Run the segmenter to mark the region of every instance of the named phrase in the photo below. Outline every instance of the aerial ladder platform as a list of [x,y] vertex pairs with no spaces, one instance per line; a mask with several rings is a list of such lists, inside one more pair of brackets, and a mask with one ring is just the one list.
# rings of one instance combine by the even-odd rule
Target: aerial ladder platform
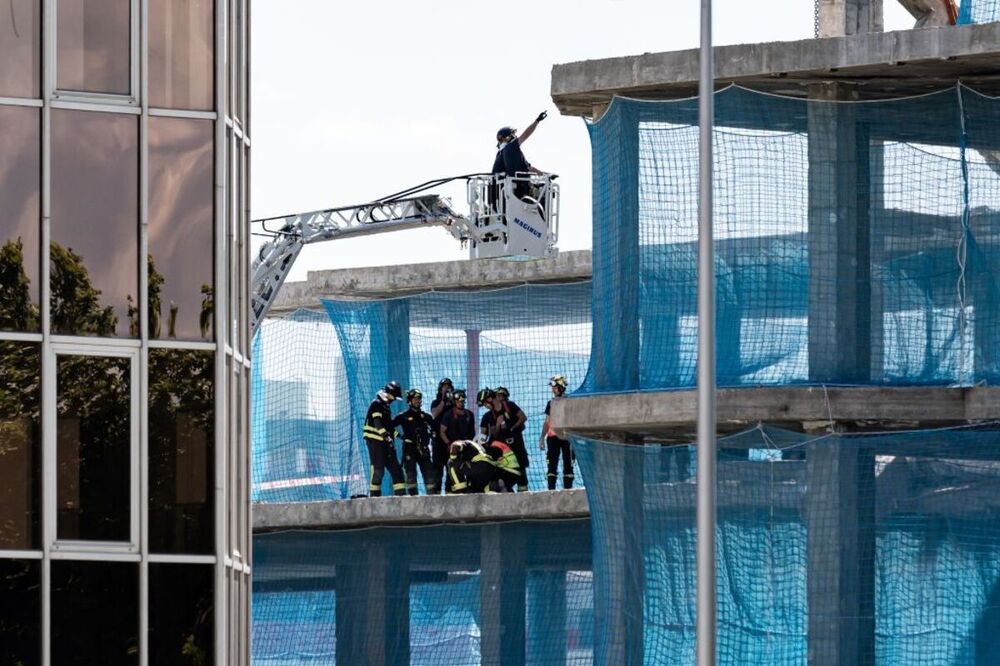
[[[302,248],[307,244],[427,227],[442,227],[454,238],[469,248],[470,258],[529,257],[552,257],[557,253],[559,192],[554,180],[558,177],[550,174],[521,174],[511,177],[495,174],[473,174],[430,181],[368,203],[267,218],[252,221],[262,230],[253,233],[268,237],[251,266],[251,332],[255,333],[276,298]],[[469,214],[464,215],[454,210],[449,199],[429,191],[456,180],[465,180]]]

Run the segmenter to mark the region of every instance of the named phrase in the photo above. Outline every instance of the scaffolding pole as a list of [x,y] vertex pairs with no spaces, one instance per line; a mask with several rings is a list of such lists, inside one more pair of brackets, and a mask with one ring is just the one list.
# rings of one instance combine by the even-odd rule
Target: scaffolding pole
[[716,569],[715,558],[716,498],[715,321],[713,226],[713,173],[712,144],[714,76],[711,0],[701,0],[700,82],[699,87],[699,177],[698,348],[697,507],[697,619],[696,633],[698,666],[716,666]]

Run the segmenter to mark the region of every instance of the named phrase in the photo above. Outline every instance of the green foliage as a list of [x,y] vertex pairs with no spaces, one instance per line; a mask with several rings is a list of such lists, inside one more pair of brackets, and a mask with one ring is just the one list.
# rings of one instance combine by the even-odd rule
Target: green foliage
[[30,282],[24,270],[23,244],[21,239],[7,241],[0,249],[0,285],[4,285],[0,292],[0,330],[35,331],[39,330],[39,313],[37,304],[33,302]]
[[111,306],[101,308],[100,299],[101,291],[94,288],[81,256],[57,243],[50,243],[51,328],[53,333],[105,336],[109,337],[114,336],[118,320]]

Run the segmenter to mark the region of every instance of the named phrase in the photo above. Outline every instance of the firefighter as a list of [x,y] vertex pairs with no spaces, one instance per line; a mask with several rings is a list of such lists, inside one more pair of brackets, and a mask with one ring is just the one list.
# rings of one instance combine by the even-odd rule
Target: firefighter
[[493,391],[489,388],[483,388],[477,395],[477,405],[486,409],[480,420],[480,433],[479,437],[480,441],[487,442],[492,440],[493,418],[493,413],[492,406],[495,395]]
[[493,460],[496,468],[496,480],[503,482],[503,490],[512,491],[522,477],[522,472],[516,456],[512,449],[505,443],[500,441],[492,441],[486,446],[486,450]]
[[462,388],[454,391],[453,396],[454,404],[452,408],[443,414],[439,431],[440,438],[449,444],[461,440],[472,440],[475,436],[475,417],[472,412],[465,408],[466,393]]
[[559,438],[551,427],[550,415],[552,400],[557,400],[563,397],[568,386],[566,378],[562,375],[555,375],[548,380],[554,398],[547,403],[545,410],[545,419],[539,442],[539,447],[542,451],[547,449],[546,455],[548,466],[547,474],[548,490],[556,490],[558,462],[561,455],[563,460],[563,489],[572,489],[574,479],[573,464],[575,458],[570,442],[565,439]]
[[517,485],[518,492],[524,492],[528,490],[527,469],[529,465],[527,450],[524,442],[523,435],[527,418],[522,409],[515,403],[509,399],[509,390],[502,386],[498,386],[494,390],[495,397],[493,401],[494,439],[505,442],[512,450],[516,456],[520,467],[521,479]]
[[445,468],[449,458],[448,442],[441,439],[440,432],[441,421],[445,413],[454,407],[453,395],[454,387],[451,378],[443,378],[439,383],[436,396],[431,405],[430,413],[433,418],[433,424],[434,438],[432,444],[432,469],[437,480],[435,487],[439,493],[443,486]]
[[381,487],[385,468],[388,467],[392,479],[393,495],[405,495],[404,476],[397,457],[394,442],[393,420],[390,411],[390,404],[401,397],[402,392],[397,382],[391,380],[383,389],[378,392],[368,409],[363,430],[363,436],[369,453],[371,474],[370,479],[370,497],[381,497]]
[[408,409],[397,416],[393,422],[393,429],[400,429],[403,442],[403,468],[406,485],[406,490],[409,495],[418,495],[417,472],[418,466],[428,494],[438,494],[438,480],[432,467],[431,450],[431,443],[434,438],[433,416],[422,410],[422,393],[417,389],[411,389],[407,394]]
[[491,492],[490,487],[497,478],[497,467],[492,456],[487,450],[485,446],[472,440],[459,440],[451,443],[449,460],[447,468],[448,476],[446,487],[446,494],[462,494]]

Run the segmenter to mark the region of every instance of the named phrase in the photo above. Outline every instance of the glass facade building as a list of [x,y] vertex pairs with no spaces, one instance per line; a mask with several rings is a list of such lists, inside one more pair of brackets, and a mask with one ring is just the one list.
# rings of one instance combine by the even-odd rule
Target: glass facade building
[[248,191],[249,180],[248,39],[249,0],[12,0],[0,13],[0,663],[27,666],[249,664],[250,548],[249,484]]

